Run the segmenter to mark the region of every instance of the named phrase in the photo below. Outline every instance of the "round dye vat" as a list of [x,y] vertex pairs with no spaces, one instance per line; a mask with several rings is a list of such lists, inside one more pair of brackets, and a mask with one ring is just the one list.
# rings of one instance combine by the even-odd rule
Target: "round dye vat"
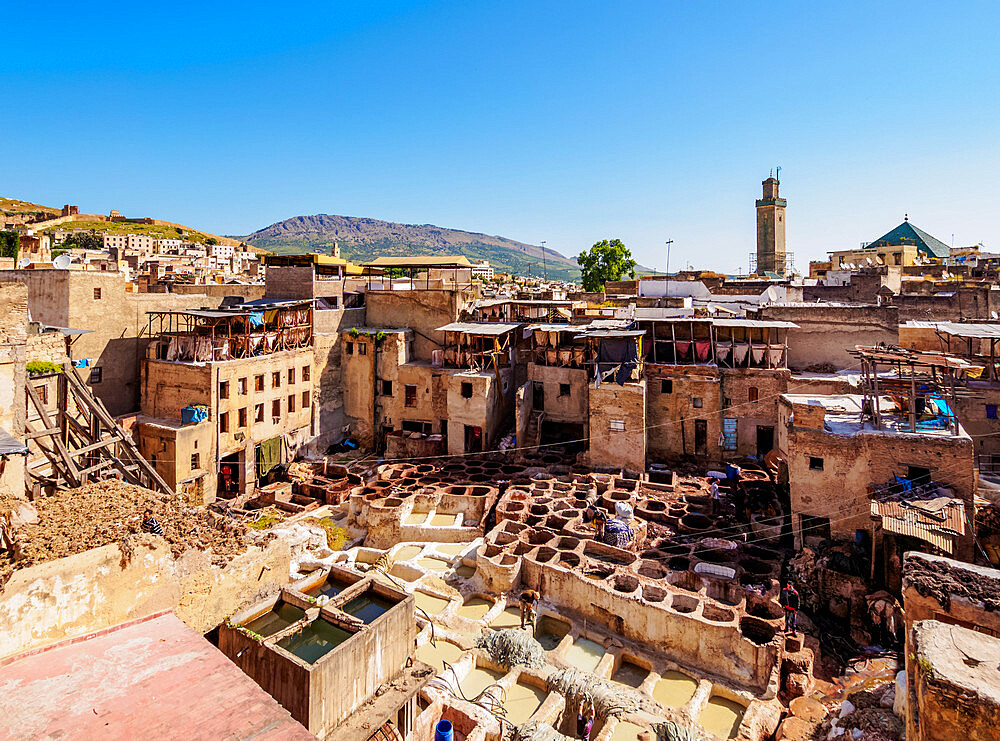
[[[459,683],[462,692],[467,699],[472,700],[485,690],[489,686],[495,683],[505,675],[487,668],[479,667],[474,667]],[[497,692],[495,696],[499,699],[501,693]]]
[[648,670],[641,667],[628,661],[623,661],[620,667],[616,670],[612,676],[613,681],[626,685],[633,688],[638,688],[643,682],[649,674]]
[[395,561],[403,561],[411,559],[421,552],[423,546],[412,545],[401,547],[393,557]]
[[416,591],[414,594],[416,607],[421,609],[430,615],[436,615],[443,611],[448,604],[448,600],[422,592]]
[[476,621],[482,619],[490,609],[494,603],[483,598],[479,597],[471,597],[464,602],[457,610],[457,614],[467,619]]
[[568,648],[565,657],[567,662],[579,669],[590,672],[594,671],[606,652],[604,647],[596,642],[579,636]]
[[534,686],[522,682],[518,682],[507,690],[504,706],[507,720],[517,725],[522,724],[528,720],[542,704],[546,697],[546,692]]
[[423,567],[438,572],[443,572],[448,569],[448,564],[440,559],[434,558],[420,558],[417,563]]
[[609,741],[635,741],[639,733],[650,730],[632,723],[631,722],[619,722],[611,736]]
[[439,544],[434,547],[438,552],[453,556],[463,553],[470,545],[470,543],[454,543],[450,544]]
[[665,707],[680,707],[686,704],[693,696],[698,685],[697,681],[687,675],[677,671],[667,671],[662,674],[660,678],[654,686],[652,693],[655,700]]
[[707,730],[724,739],[736,738],[746,707],[741,704],[719,696],[712,696],[698,718],[698,722]]
[[518,607],[510,606],[498,615],[498,617],[491,623],[490,627],[497,629],[520,628],[520,611]]
[[463,564],[455,569],[455,573],[460,577],[464,579],[468,579],[473,577],[476,571],[475,567],[469,566]]
[[428,643],[416,649],[416,655],[417,659],[433,667],[439,674],[444,670],[444,661],[453,666],[457,662],[463,653],[463,650],[458,646],[452,643],[441,640],[437,640],[436,645]]

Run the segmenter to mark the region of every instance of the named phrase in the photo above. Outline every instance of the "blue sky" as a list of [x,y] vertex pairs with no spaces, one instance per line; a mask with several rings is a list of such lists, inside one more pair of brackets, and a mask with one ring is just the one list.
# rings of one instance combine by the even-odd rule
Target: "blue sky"
[[782,193],[788,200],[788,245],[798,264],[877,237],[909,215],[914,223],[945,241],[1000,249],[998,174],[1000,170],[1000,55],[995,37],[1000,11],[997,3],[807,3],[543,2],[419,2],[358,0],[320,4],[231,2],[154,4],[46,4],[44,16],[25,2],[5,7],[5,42],[0,48],[0,139],[5,157],[0,193],[54,205],[77,202],[83,212],[119,211],[168,219],[220,233],[246,233],[295,214],[332,213],[482,231],[550,246],[570,256],[601,238],[621,237],[641,263],[663,269],[665,239],[673,239],[672,268],[687,264],[736,271],[755,247],[754,202],[771,167],[782,166]]

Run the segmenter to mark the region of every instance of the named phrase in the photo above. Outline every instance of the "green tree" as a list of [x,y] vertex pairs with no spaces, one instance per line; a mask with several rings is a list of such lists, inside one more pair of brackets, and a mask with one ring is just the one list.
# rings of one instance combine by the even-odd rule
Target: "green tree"
[[12,258],[16,261],[18,256],[20,236],[18,232],[14,231],[0,231],[0,257]]
[[206,244],[210,246],[218,245],[219,241],[214,237],[208,237],[210,238],[206,239]]
[[589,251],[582,252],[577,258],[577,262],[581,267],[583,287],[585,291],[591,292],[602,291],[607,281],[619,281],[625,277],[634,278],[636,263],[631,254],[620,239],[606,240],[593,244]]
[[91,250],[103,250],[104,247],[103,236],[98,234],[95,229],[89,232],[75,232],[67,236],[63,241],[61,245],[64,249],[75,248],[79,248]]

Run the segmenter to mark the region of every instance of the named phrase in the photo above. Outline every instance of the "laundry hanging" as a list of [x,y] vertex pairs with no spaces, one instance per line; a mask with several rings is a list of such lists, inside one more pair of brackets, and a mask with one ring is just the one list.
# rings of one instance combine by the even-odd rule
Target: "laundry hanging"
[[676,341],[675,346],[678,359],[688,359],[691,346],[691,341]]
[[695,341],[695,355],[698,362],[703,362],[707,361],[711,348],[711,342],[708,340],[701,340],[699,341]]
[[761,364],[764,358],[765,348],[761,347],[754,347],[752,350],[752,356],[754,364]]
[[767,351],[768,368],[777,368],[781,365],[784,349],[782,346],[770,346]]
[[716,345],[716,351],[717,359],[721,361],[727,361],[732,349],[732,343],[720,343]]
[[749,343],[734,343],[734,357],[736,364],[743,364],[746,359],[750,349]]

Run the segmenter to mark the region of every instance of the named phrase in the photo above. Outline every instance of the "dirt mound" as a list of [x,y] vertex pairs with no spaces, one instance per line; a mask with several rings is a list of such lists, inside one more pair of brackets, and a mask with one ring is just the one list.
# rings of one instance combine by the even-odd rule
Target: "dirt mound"
[[222,528],[214,526],[209,513],[134,485],[109,480],[59,492],[53,496],[40,498],[32,502],[38,514],[38,523],[17,528],[15,535],[19,553],[16,560],[6,553],[0,554],[0,584],[4,583],[14,570],[53,560],[112,543],[122,544],[127,549],[129,534],[140,533],[143,511],[148,508],[163,527],[163,538],[168,542],[175,557],[191,548],[212,551],[214,562],[221,563],[246,551],[253,541],[242,525],[225,523]]

